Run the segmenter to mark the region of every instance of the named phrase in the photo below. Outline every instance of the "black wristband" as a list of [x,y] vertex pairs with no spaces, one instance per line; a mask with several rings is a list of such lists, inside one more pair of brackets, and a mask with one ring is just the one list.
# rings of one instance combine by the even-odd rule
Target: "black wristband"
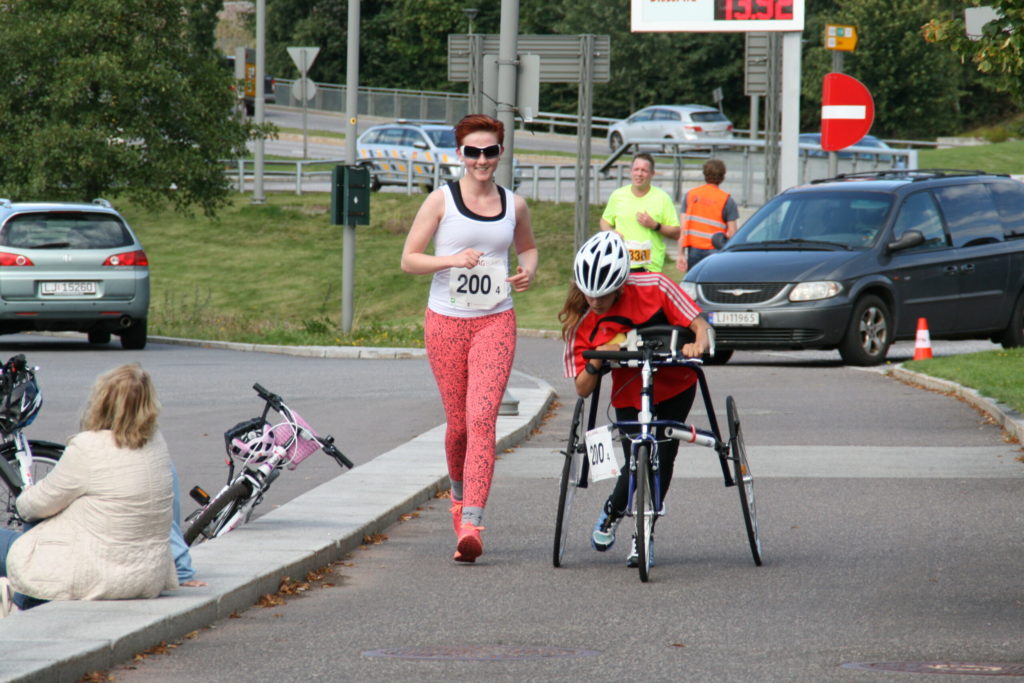
[[662,224],[659,222],[657,222],[654,228],[654,231],[660,232],[662,227]]
[[595,368],[591,363],[587,362],[585,365],[585,370],[588,374],[593,375],[599,375],[601,371],[599,368]]

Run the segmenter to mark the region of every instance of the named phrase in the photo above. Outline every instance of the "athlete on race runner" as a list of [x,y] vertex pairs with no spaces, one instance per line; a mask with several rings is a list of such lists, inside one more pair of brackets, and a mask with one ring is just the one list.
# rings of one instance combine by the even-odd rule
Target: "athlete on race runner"
[[[575,378],[576,393],[584,398],[594,392],[603,361],[583,359],[582,353],[588,350],[618,350],[628,331],[652,325],[676,325],[691,328],[696,340],[683,346],[682,353],[688,357],[699,357],[707,351],[709,326],[700,315],[700,310],[675,282],[660,273],[630,272],[630,257],[622,239],[614,232],[600,232],[587,240],[575,256],[573,285],[559,317],[565,342],[564,363],[565,377]],[[696,374],[685,366],[670,366],[659,369],[654,384],[654,413],[656,418],[685,422],[695,396]],[[592,533],[592,548],[605,552],[614,545],[616,529],[626,511],[629,482],[629,467],[623,467],[613,491],[604,504]],[[617,421],[637,421],[641,404],[641,377],[639,368],[622,367],[612,370],[612,405],[615,409]],[[661,499],[664,503],[670,483],[679,442],[664,435],[663,428],[657,428]],[[627,557],[627,566],[635,567],[637,560],[635,534],[632,547]],[[624,437],[622,443],[628,461],[631,443]]]

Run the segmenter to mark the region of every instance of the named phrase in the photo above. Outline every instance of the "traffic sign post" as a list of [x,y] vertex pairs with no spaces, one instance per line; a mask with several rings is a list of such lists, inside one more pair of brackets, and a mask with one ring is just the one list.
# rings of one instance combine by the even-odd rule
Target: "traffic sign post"
[[857,36],[856,27],[852,26],[836,25],[827,24],[825,28],[825,48],[829,50],[838,51],[850,52],[854,51],[857,43]]
[[303,160],[308,159],[307,138],[307,121],[308,101],[315,95],[316,87],[314,83],[305,76],[319,53],[320,47],[288,47],[287,52],[299,71],[300,77],[293,85],[292,94],[300,99],[303,105]]
[[837,151],[855,144],[869,132],[874,119],[874,105],[872,96],[866,87],[858,80],[848,75],[839,73],[829,73],[824,76],[821,118],[821,148],[827,151]]

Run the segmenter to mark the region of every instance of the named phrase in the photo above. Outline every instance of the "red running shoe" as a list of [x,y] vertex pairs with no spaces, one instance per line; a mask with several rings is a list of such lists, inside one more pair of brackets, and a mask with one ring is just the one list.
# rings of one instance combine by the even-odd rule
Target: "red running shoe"
[[454,561],[472,563],[483,553],[483,545],[480,533],[484,527],[466,523],[461,525],[458,539],[457,548],[454,557]]

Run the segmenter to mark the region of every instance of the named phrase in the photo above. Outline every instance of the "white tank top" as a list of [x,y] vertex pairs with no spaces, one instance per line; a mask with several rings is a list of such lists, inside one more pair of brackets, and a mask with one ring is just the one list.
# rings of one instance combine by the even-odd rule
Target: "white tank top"
[[506,295],[491,308],[483,309],[459,305],[451,290],[451,269],[446,268],[434,273],[427,308],[439,314],[455,317],[480,317],[512,309],[511,287],[504,280],[508,272],[508,253],[513,241],[516,222],[514,195],[509,189],[498,186],[502,208],[499,215],[492,217],[479,216],[469,210],[463,203],[459,186],[456,180],[442,187],[445,204],[444,214],[434,235],[434,255],[441,256],[456,254],[470,247],[484,253],[482,258],[498,264],[502,273],[501,284]]

